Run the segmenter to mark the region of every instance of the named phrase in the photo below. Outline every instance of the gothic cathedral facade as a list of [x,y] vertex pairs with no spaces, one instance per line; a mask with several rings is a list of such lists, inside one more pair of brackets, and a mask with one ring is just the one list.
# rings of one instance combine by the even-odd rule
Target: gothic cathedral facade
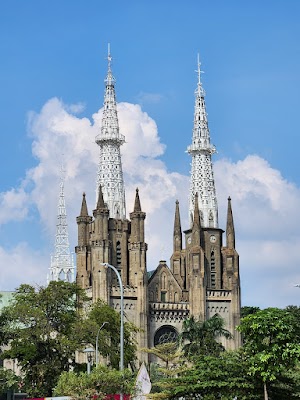
[[[96,207],[93,211],[93,216],[89,215],[84,193],[80,213],[77,218],[78,232],[78,243],[76,250],[77,284],[86,290],[93,301],[102,299],[120,312],[121,293],[117,278],[111,269],[107,269],[103,264],[107,263],[113,265],[119,272],[123,281],[124,311],[125,317],[139,328],[137,339],[137,348],[152,347],[160,343],[175,340],[182,328],[183,321],[191,316],[205,320],[218,313],[224,319],[226,328],[232,333],[233,339],[224,339],[223,343],[227,349],[235,349],[241,345],[241,338],[235,327],[239,324],[241,296],[240,291],[239,256],[235,248],[235,234],[230,197],[228,203],[226,234],[226,242],[223,243],[223,230],[218,227],[218,212],[211,156],[216,151],[210,140],[205,102],[205,93],[200,79],[201,71],[198,59],[198,81],[195,93],[195,107],[192,143],[187,149],[192,158],[189,200],[190,227],[182,233],[179,204],[176,200],[173,236],[173,251],[169,267],[165,261],[160,261],[155,271],[147,272],[147,244],[145,240],[145,223],[146,213],[142,210],[138,188],[132,211],[126,219],[125,196],[120,147],[125,141],[124,135],[120,135],[115,92],[115,82],[111,68],[111,57],[109,53],[108,58],[108,70],[105,82],[104,104],[101,131],[95,139],[100,148],[97,182]],[[140,361],[146,361],[147,355],[142,353],[139,356]]]

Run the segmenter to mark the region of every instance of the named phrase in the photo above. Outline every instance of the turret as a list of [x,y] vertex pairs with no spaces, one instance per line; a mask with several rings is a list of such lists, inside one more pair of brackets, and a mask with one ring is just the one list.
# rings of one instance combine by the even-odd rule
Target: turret
[[146,213],[141,211],[141,207],[138,188],[137,187],[136,192],[134,207],[134,212],[130,213],[131,225],[131,242],[144,242],[144,221],[146,217]]
[[180,252],[182,249],[182,233],[180,217],[179,204],[178,200],[176,200],[175,217],[174,222],[173,241],[173,252]]
[[76,219],[78,227],[78,246],[84,246],[88,244],[88,224],[92,221],[92,217],[88,215],[88,212],[86,200],[86,195],[84,192],[83,195],[81,209],[80,214]]
[[201,245],[200,240],[201,226],[199,209],[198,202],[198,195],[197,192],[195,196],[194,215],[192,229],[192,242],[193,246],[199,246]]
[[107,206],[104,202],[102,190],[102,188],[100,184],[98,192],[98,196],[96,208],[97,209],[93,210],[93,215],[95,220],[94,225],[95,223],[95,236],[96,234],[98,240],[108,239],[108,227],[109,211]]
[[231,199],[232,198],[228,197],[228,205],[227,216],[226,235],[226,245],[228,249],[235,249],[235,234],[233,218],[232,211],[231,203]]

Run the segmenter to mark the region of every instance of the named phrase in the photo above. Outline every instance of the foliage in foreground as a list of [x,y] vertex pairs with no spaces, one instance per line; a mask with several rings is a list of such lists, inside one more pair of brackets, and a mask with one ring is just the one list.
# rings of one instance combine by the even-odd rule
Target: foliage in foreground
[[240,400],[260,400],[269,398],[273,400],[291,400],[300,398],[300,370],[297,365],[300,357],[300,333],[299,322],[300,310],[296,307],[289,307],[285,310],[275,309],[260,310],[256,308],[246,310],[246,315],[242,320],[239,330],[244,334],[244,345],[242,349],[233,352],[223,351],[214,343],[214,336],[209,332],[205,337],[207,330],[202,328],[204,324],[193,319],[187,320],[182,336],[186,338],[185,354],[189,362],[186,367],[173,371],[173,376],[167,374],[161,375],[163,371],[160,367],[154,387],[157,393],[153,395],[152,399],[176,399],[180,398],[210,400],[220,398],[224,400],[232,400],[235,396]]
[[[253,376],[249,375],[249,369],[251,365],[245,354],[241,351],[225,351],[219,357],[211,356],[201,356],[191,367],[187,367],[182,371],[178,370],[177,376],[173,378],[169,376],[159,382],[158,385],[162,388],[162,392],[152,397],[154,399],[179,399],[183,397],[187,400],[197,399],[206,400],[213,400],[218,399],[227,400],[231,400],[236,396],[238,400],[263,400],[263,383]],[[298,368],[284,372],[269,386],[269,392],[271,400],[295,400],[300,398],[300,372]]]
[[121,371],[102,366],[93,369],[89,375],[85,373],[65,372],[61,375],[54,390],[54,396],[69,396],[77,400],[85,400],[89,398],[91,399],[100,400],[105,399],[107,394],[119,394],[117,393],[132,394],[134,391],[135,380],[132,373],[128,370]]
[[[109,365],[113,368],[118,369],[120,360],[120,314],[113,309],[102,300],[99,300],[91,306],[86,319],[82,322],[81,326],[82,342],[89,343],[93,337],[91,345],[95,347],[97,332],[99,335],[98,345],[99,353],[109,361]],[[127,321],[124,325],[124,366],[132,365],[136,357],[136,343],[135,341],[136,327]],[[106,322],[106,323],[98,333],[99,328]]]
[[1,367],[0,370],[0,395],[5,393],[9,390],[17,388],[18,384],[20,381],[20,377],[16,376],[14,372],[8,369]]
[[59,281],[61,282],[52,282],[46,287],[41,287],[36,290],[32,285],[21,285],[17,290],[11,304],[3,310],[9,322],[7,328],[10,332],[10,349],[4,352],[3,358],[17,359],[23,373],[24,388],[31,396],[38,397],[51,395],[52,389],[62,371],[68,370],[75,365],[74,351],[78,348],[78,342],[74,333],[74,329],[79,317],[76,298],[82,294],[80,290],[76,285]]
[[244,336],[244,340],[243,351],[248,358],[249,362],[249,369],[248,373],[262,382],[264,389],[264,398],[268,400],[268,387],[270,383],[276,381],[286,370],[293,369],[300,358],[300,337],[299,333],[298,320],[293,312],[276,308],[268,308],[249,315],[242,319],[238,329]]
[[190,367],[179,373],[177,377],[172,379],[169,378],[162,382],[161,385],[166,399],[178,399],[183,396],[186,399],[194,399],[198,397],[204,400],[210,400],[220,398],[224,400],[231,400],[235,395],[240,400],[250,400],[259,399],[256,394],[260,388],[257,387],[253,379],[247,375],[247,364],[241,352],[224,352],[219,356],[202,356]]
[[[97,332],[104,321],[108,322],[100,333],[99,344],[99,351],[104,357],[108,357],[112,366],[118,366],[120,356],[119,342],[120,316],[114,309],[103,303],[99,302],[93,305],[86,316],[83,312],[82,307],[86,298],[84,292],[76,284],[59,281],[53,281],[46,287],[37,288],[29,285],[21,285],[17,290],[11,304],[3,309],[1,315],[4,315],[6,337],[10,338],[10,348],[1,355],[2,359],[6,358],[17,359],[19,365],[22,369],[24,389],[31,397],[50,397],[55,386],[62,372],[72,369],[79,370],[87,366],[77,364],[75,358],[76,351],[82,350],[87,346],[95,346]],[[125,341],[124,352],[126,365],[135,359],[136,346],[131,339],[134,328],[131,324],[125,324]]]

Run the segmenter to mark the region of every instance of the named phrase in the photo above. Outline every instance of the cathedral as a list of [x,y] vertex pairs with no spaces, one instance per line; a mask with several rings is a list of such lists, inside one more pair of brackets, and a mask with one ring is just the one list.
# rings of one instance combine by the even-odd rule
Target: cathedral
[[[228,349],[237,349],[241,344],[240,334],[234,329],[240,322],[240,297],[239,256],[235,248],[235,233],[230,197],[228,201],[227,222],[224,243],[223,238],[224,231],[218,226],[218,210],[211,157],[215,151],[210,139],[205,101],[205,93],[202,86],[200,64],[198,59],[197,81],[192,142],[187,150],[192,159],[189,198],[189,216],[190,226],[182,232],[179,203],[176,201],[174,213],[173,249],[169,265],[164,261],[160,261],[155,271],[147,271],[147,245],[145,235],[145,224],[146,214],[141,205],[142,194],[136,189],[135,200],[127,219],[125,207],[125,195],[120,147],[125,141],[125,137],[120,133],[117,112],[115,82],[111,67],[111,57],[109,53],[108,58],[108,70],[105,80],[104,106],[101,130],[96,137],[96,143],[100,147],[96,191],[96,205],[91,216],[88,211],[85,194],[83,195],[80,214],[77,218],[78,232],[78,243],[76,250],[77,284],[86,290],[92,300],[102,299],[119,312],[121,304],[121,290],[116,275],[112,270],[105,267],[104,262],[113,265],[119,272],[123,282],[124,310],[125,319],[138,326],[137,343],[138,348],[152,347],[158,344],[176,340],[182,328],[183,321],[191,316],[205,320],[218,313],[224,319],[226,328],[232,333],[232,339],[224,339],[223,344]],[[139,357],[140,361],[146,361],[147,355],[142,353]]]

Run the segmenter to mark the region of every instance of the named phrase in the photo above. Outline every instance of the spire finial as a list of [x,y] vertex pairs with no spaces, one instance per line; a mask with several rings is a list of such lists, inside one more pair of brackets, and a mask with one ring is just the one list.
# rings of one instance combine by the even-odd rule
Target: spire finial
[[108,68],[110,71],[111,67],[112,57],[110,51],[110,43],[108,43],[108,54],[107,58],[108,62]]
[[201,74],[205,73],[204,72],[201,68],[200,56],[198,52],[197,57],[197,70],[195,71],[197,74],[198,80],[197,84],[197,88],[196,93],[204,97],[205,96],[205,92],[202,86],[201,79]]
[[111,68],[112,62],[112,58],[110,48],[110,43],[108,43],[108,53],[107,57],[108,63],[108,70],[107,75],[105,81],[106,84],[109,85],[114,85],[115,81],[115,78],[113,77]]
[[202,84],[201,83],[201,67],[200,56],[198,52],[197,57],[197,61],[198,71],[197,69],[198,75],[198,85]]

